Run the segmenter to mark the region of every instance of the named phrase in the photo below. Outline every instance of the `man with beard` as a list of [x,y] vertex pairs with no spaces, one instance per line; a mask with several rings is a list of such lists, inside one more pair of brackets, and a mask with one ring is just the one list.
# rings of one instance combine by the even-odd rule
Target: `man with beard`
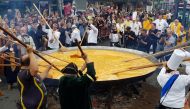
[[[21,36],[20,34],[18,37],[18,39],[25,43],[26,44],[27,44],[33,47],[33,49],[37,49],[36,48],[33,38],[27,34],[27,28],[26,27],[22,27],[20,31]],[[25,55],[26,53],[26,51],[24,47],[21,47],[21,55]]]

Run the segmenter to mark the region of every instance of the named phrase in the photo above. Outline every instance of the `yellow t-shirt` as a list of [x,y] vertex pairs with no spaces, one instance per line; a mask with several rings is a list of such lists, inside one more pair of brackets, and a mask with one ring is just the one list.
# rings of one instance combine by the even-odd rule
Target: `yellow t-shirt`
[[165,19],[167,19],[167,15],[163,15],[163,19],[167,20]]
[[147,20],[143,21],[143,29],[148,30],[152,29],[151,28],[151,24],[150,20]]
[[177,45],[180,45],[186,42],[187,41],[186,32],[187,31],[184,31],[179,34],[181,35],[177,37],[179,38],[177,41]]
[[185,36],[183,38],[182,36],[182,40],[181,43],[185,43],[187,40],[186,35],[186,31],[184,31],[181,33]]
[[181,33],[181,27],[182,27],[181,23],[178,23],[178,25],[176,27],[174,22],[173,21],[170,25],[171,31],[172,31],[179,37]]
[[128,27],[130,27],[132,21],[129,20],[128,22],[127,20],[123,23],[125,24],[125,28]]

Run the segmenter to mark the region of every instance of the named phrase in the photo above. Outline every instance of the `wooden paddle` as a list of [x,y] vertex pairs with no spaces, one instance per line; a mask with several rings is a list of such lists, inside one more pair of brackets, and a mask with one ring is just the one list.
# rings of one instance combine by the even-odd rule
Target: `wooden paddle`
[[[138,70],[152,67],[160,66],[165,64],[168,62],[159,62],[161,63],[157,63],[146,65],[134,67],[131,67],[127,69],[115,72],[110,73],[112,74],[116,74],[128,71]],[[190,61],[190,58],[188,58],[183,61]]]
[[[75,43],[76,43],[78,48],[81,53],[81,55],[84,55],[84,53],[82,49],[80,44],[77,39],[75,39]],[[75,55],[72,55],[69,57],[74,58],[80,58],[82,57],[77,54],[73,54]]]
[[19,60],[21,59],[13,56],[11,56],[7,53],[3,53],[6,54],[7,57],[13,58]]
[[[20,43],[20,44],[26,48],[27,48],[27,45],[21,41],[16,37],[13,35],[8,31],[2,27],[0,26],[1,31],[2,30],[15,40]],[[49,64],[56,69],[61,72],[61,70],[54,65],[54,64],[50,62],[42,56],[35,50],[33,50],[34,55],[35,54]]]
[[168,50],[158,52],[154,54],[146,56],[143,56],[141,57],[128,60],[123,61],[126,62],[128,62],[140,59],[152,57],[156,57],[166,54],[170,53],[176,49],[179,48],[184,48],[182,49],[189,48],[190,48],[190,46],[186,46],[190,44],[190,41],[189,41],[185,43],[174,47]]
[[[63,60],[56,57],[50,55],[37,50],[35,51],[41,54],[46,55],[50,57],[58,60],[61,61],[68,63],[71,63],[69,61]],[[8,39],[0,37],[1,38],[16,44],[20,46],[24,46],[20,44],[16,41],[15,41]],[[20,59],[20,58],[13,57],[13,58]]]
[[0,57],[0,58],[10,62],[15,64],[20,65],[20,63],[15,62],[5,58],[1,56]]
[[60,59],[56,57],[42,52],[38,51],[37,52],[39,53],[50,57],[58,60],[66,63],[70,63],[71,62],[61,59]]
[[[33,5],[42,18],[45,22],[46,24],[49,28],[49,29],[53,30],[52,29],[46,20],[37,7],[33,2]],[[64,47],[57,37],[54,35],[52,36],[58,41],[61,46],[60,50],[64,52],[69,50],[66,49],[66,47]]]
[[0,64],[0,66],[8,67],[11,66],[22,66],[19,64]]
[[85,38],[87,31],[87,29],[85,29],[85,31],[83,35],[82,39],[80,43],[80,46],[82,46],[82,44]]
[[75,39],[76,45],[77,43],[78,48],[81,53],[81,55],[84,55],[84,53],[82,49],[80,44],[79,43],[77,39]]

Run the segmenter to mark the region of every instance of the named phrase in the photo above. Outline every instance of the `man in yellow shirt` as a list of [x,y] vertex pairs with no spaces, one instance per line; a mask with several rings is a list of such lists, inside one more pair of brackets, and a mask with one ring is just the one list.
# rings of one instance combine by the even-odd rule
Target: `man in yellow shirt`
[[130,19],[130,17],[127,17],[125,21],[124,22],[125,26],[124,24],[125,28],[127,27],[131,27],[130,26],[132,22]]
[[180,36],[178,37],[179,39],[179,44],[182,44],[186,42],[187,40],[186,36],[186,32],[183,26],[181,26],[180,32]]
[[148,19],[147,14],[144,18],[143,23],[143,29],[146,29],[144,30],[149,31],[151,28],[151,21]]
[[176,20],[175,18],[174,23],[173,21],[170,25],[170,27],[172,31],[173,32],[179,37],[181,33],[181,29],[182,25],[177,18]]

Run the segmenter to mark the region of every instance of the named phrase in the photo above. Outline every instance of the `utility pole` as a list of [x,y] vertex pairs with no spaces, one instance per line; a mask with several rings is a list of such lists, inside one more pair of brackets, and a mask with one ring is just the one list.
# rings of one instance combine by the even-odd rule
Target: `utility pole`
[[63,16],[62,9],[63,11],[63,0],[58,0],[58,5],[61,17]]
[[187,9],[186,11],[187,7],[186,9],[187,5],[187,1],[185,0],[184,0],[183,7],[183,15],[182,24],[185,26],[186,21],[185,23],[186,19],[186,13]]
[[175,5],[176,3],[175,7],[175,11],[174,14],[175,12],[174,18],[177,19],[178,17],[179,5],[179,0],[175,0]]

